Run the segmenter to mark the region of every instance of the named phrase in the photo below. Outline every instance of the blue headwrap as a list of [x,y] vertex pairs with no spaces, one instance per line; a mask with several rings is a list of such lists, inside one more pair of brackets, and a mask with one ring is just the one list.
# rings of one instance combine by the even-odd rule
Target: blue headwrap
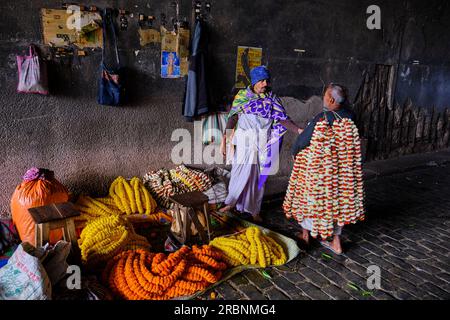
[[268,70],[265,66],[260,66],[253,68],[250,73],[251,81],[252,86],[253,86],[258,82],[264,80],[270,80],[270,74]]

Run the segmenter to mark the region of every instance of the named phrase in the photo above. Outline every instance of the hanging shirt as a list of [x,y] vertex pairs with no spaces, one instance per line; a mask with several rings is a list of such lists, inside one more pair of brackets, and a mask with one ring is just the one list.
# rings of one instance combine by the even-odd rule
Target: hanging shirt
[[212,111],[208,87],[207,72],[207,54],[208,40],[206,36],[205,27],[206,27],[202,21],[198,20],[196,24],[192,42],[192,53],[189,62],[188,78],[186,86],[185,101],[183,107],[183,114],[187,121],[192,122],[197,117],[208,113]]

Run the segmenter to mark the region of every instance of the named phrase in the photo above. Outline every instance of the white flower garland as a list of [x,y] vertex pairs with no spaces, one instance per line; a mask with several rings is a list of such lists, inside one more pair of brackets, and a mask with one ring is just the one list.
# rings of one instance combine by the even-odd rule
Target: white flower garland
[[171,170],[161,169],[157,171],[153,171],[146,174],[143,179],[144,183],[149,189],[153,197],[155,198],[159,205],[165,208],[171,208],[172,206],[168,198],[176,194],[180,194],[193,191],[198,191],[203,192],[211,188],[212,183],[209,177],[201,171],[190,169],[183,165]]
[[311,236],[315,237],[319,235],[324,239],[332,237],[335,223],[341,226],[352,224],[364,219],[364,192],[361,153],[361,145],[358,130],[352,120],[348,119],[336,120],[331,128],[326,120],[316,123],[310,146],[297,155],[292,172],[283,206],[284,211],[287,218],[294,218],[299,224],[306,218],[313,219],[313,227],[311,231]]

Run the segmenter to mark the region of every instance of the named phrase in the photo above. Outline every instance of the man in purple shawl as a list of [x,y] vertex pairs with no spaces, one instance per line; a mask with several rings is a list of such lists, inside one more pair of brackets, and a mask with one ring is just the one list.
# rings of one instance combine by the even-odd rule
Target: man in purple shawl
[[238,92],[234,100],[229,114],[225,133],[222,140],[221,151],[225,157],[227,153],[227,139],[230,141],[233,149],[231,178],[229,185],[229,194],[225,201],[226,206],[221,211],[226,212],[235,208],[241,212],[250,214],[255,222],[261,222],[260,211],[264,192],[264,188],[268,175],[275,174],[278,168],[279,154],[283,136],[288,129],[298,135],[303,131],[287,116],[281,101],[270,89],[270,74],[266,67],[260,66],[251,70],[251,86]]

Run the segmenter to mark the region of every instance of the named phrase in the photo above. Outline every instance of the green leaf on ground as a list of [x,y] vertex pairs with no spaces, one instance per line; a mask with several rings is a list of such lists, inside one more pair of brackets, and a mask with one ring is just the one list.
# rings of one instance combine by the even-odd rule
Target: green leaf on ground
[[333,258],[329,255],[325,253],[322,253],[322,258],[329,259],[329,260]]
[[260,272],[264,278],[268,279],[272,279],[272,276],[265,270],[263,270]]
[[359,287],[355,284],[351,282],[347,284],[349,285],[348,286],[356,291],[360,291]]
[[364,291],[361,293],[363,297],[366,297],[373,296],[373,292],[368,291]]
[[211,218],[211,225],[212,227],[216,227],[219,226],[219,222],[214,218]]

